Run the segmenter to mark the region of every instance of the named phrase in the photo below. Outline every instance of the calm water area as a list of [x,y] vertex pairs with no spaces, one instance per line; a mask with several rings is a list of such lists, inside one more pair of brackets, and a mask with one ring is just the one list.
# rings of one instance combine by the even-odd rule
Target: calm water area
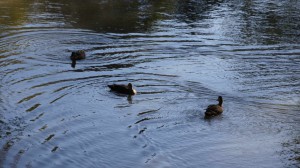
[[[135,0],[0,0],[0,167],[9,168],[61,168],[110,168],[115,167],[176,168],[296,168],[300,167],[300,0],[163,0],[157,1]],[[204,119],[205,108],[210,104],[216,104],[218,96],[223,96],[224,113],[211,119]],[[108,84],[126,84],[131,82],[138,93],[132,97],[109,91]],[[70,54],[76,50],[85,50],[87,59],[78,61],[75,68],[71,67]]]

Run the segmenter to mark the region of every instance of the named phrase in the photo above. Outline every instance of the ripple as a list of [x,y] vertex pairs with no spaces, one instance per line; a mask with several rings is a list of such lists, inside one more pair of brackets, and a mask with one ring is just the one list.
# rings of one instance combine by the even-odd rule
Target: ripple
[[[163,15],[169,19],[148,19],[156,20],[149,31],[137,33],[122,33],[98,32],[77,28],[70,28],[63,13],[64,4],[47,2],[49,10],[26,15],[32,23],[21,26],[10,27],[0,35],[0,65],[1,69],[0,102],[0,147],[0,163],[7,167],[49,167],[49,162],[55,160],[54,167],[98,167],[160,167],[164,166],[195,167],[202,165],[217,167],[229,167],[233,165],[239,165],[243,167],[268,166],[282,167],[282,157],[276,153],[282,149],[277,145],[298,134],[300,81],[299,71],[299,46],[289,40],[282,42],[283,38],[278,34],[278,43],[266,43],[267,40],[273,40],[267,32],[261,39],[254,38],[261,33],[253,35],[234,30],[243,27],[244,22],[235,22],[235,15],[247,14],[238,12],[242,4],[221,3],[209,4],[209,9],[194,11],[190,8],[194,3],[185,4],[189,6],[192,16],[180,14],[170,6],[171,13],[157,11],[158,16]],[[204,111],[208,104],[218,103],[214,100],[220,95],[224,98],[224,113],[218,117],[204,121]],[[106,84],[131,82],[138,91],[138,95],[130,96],[110,92]],[[73,50],[86,50],[87,59],[78,61],[75,68],[71,67],[70,55]],[[32,7],[39,9],[45,5],[42,3],[34,3]],[[183,2],[177,2],[179,12],[184,10]],[[255,16],[258,22],[267,22],[268,19]],[[285,4],[270,3],[275,8]],[[260,4],[255,2],[258,11],[262,11]],[[229,22],[221,18],[234,17]],[[203,15],[201,19],[192,19],[198,15]],[[55,14],[52,10],[59,10],[60,15]],[[263,29],[271,27],[262,25]],[[232,29],[228,28],[239,24]],[[246,43],[243,39],[251,41]]]

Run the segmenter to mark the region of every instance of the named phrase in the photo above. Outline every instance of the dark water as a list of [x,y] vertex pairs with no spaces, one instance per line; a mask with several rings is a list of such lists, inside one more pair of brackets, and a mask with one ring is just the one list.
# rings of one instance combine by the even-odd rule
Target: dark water
[[[0,167],[182,167],[205,167],[218,168],[224,167],[249,168],[300,167],[300,162],[300,37],[300,1],[268,1],[258,0],[230,1],[214,0],[192,1],[166,0],[160,1],[50,0],[0,0],[0,138]],[[218,95],[223,95],[225,111],[222,115],[209,120],[204,120],[204,110],[208,104],[215,103]],[[106,84],[131,82],[138,91],[137,95],[130,97],[119,95],[109,91]],[[86,50],[87,58],[77,62],[76,68],[72,69],[69,57],[72,50]]]

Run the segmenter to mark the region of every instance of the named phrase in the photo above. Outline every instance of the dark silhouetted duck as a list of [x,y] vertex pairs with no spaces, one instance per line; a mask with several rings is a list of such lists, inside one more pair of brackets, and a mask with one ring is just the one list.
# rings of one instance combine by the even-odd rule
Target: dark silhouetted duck
[[223,108],[222,105],[223,101],[222,96],[219,96],[217,100],[218,102],[219,100],[219,103],[215,105],[209,105],[206,110],[205,115],[205,117],[210,117],[218,115],[222,113],[223,112]]
[[85,56],[85,51],[83,50],[80,50],[72,52],[71,56],[70,57],[71,60],[78,60],[85,59],[86,55]]
[[80,50],[72,52],[71,57],[70,55],[70,60],[71,58],[72,62],[71,66],[74,68],[75,68],[76,62],[76,60],[80,60],[85,59],[86,55],[84,50]]
[[109,88],[113,91],[120,93],[131,95],[133,95],[137,93],[135,89],[133,89],[133,87],[131,83],[128,83],[128,85],[122,85],[118,84],[108,85]]

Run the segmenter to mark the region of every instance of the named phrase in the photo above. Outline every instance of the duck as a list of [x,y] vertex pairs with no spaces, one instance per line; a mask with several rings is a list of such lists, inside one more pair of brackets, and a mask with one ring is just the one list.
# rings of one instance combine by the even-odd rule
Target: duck
[[80,50],[76,51],[72,52],[72,53],[70,57],[71,60],[78,60],[85,59],[86,55],[84,50]]
[[137,92],[134,88],[133,90],[133,85],[130,83],[128,83],[128,85],[121,84],[117,84],[109,85],[108,86],[111,90],[119,93],[131,95],[135,95]]
[[72,62],[71,66],[74,68],[75,68],[76,62],[76,60],[80,60],[85,59],[86,55],[84,50],[80,50],[72,52],[71,57],[70,55],[70,60],[71,58]]
[[217,102],[218,101],[219,103],[218,104],[210,105],[207,107],[205,114],[205,117],[209,117],[216,116],[222,113],[223,111],[223,106],[222,108],[223,100],[222,96],[218,96]]

